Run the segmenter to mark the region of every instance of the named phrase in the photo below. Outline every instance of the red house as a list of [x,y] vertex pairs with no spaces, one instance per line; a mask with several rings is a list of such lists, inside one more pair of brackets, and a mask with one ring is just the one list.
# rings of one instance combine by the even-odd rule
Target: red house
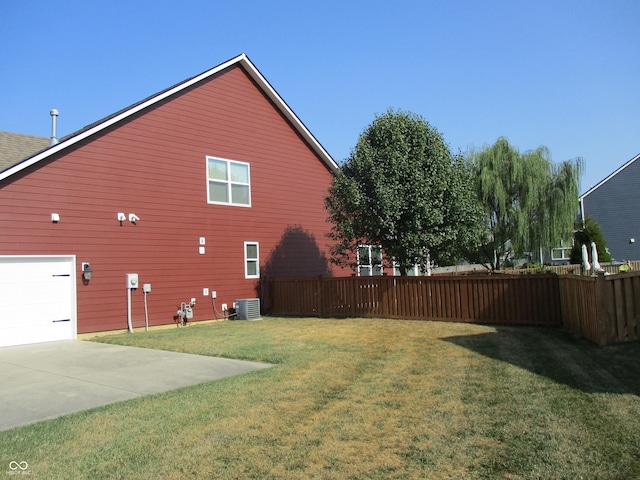
[[[260,278],[268,277],[330,275],[337,273],[329,263],[325,235],[329,228],[323,202],[337,164],[244,54],[161,92],[70,135],[54,145],[0,172],[0,346],[73,338],[82,333],[181,323],[191,304],[192,322],[221,318],[224,303],[231,309],[238,300],[260,298]],[[255,301],[239,303],[255,307]]]

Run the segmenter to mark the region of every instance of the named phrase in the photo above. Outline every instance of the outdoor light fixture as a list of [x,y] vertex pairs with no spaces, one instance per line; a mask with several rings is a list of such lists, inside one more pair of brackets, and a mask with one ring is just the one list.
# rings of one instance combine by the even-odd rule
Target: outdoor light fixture
[[88,281],[91,280],[92,276],[92,270],[89,263],[87,262],[83,262],[82,265],[82,271],[84,280]]

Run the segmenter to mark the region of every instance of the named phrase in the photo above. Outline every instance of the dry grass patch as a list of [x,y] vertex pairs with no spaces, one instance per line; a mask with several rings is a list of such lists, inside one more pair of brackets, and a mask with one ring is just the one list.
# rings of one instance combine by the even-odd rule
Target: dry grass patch
[[380,320],[266,319],[260,322],[230,322],[140,334],[105,337],[101,341],[209,355],[217,355],[276,363],[273,368],[112,405],[0,434],[0,463],[16,458],[28,459],[31,471],[43,478],[326,478],[631,478],[640,476],[640,363],[640,344],[601,349],[555,331],[525,328],[500,328],[461,324]]

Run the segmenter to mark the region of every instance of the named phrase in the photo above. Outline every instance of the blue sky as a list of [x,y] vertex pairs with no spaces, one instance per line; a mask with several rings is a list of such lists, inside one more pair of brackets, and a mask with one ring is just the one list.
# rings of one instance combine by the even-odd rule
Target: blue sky
[[110,0],[2,1],[0,9],[0,130],[44,136],[50,136],[50,108],[59,109],[58,134],[65,135],[180,81],[204,71],[244,52],[338,163],[347,158],[361,131],[379,114],[390,108],[414,111],[439,130],[454,151],[479,148],[503,135],[523,152],[546,144],[556,162],[582,156],[586,164],[582,192],[599,181],[640,152],[640,4],[637,0],[525,1],[303,1],[214,1]]

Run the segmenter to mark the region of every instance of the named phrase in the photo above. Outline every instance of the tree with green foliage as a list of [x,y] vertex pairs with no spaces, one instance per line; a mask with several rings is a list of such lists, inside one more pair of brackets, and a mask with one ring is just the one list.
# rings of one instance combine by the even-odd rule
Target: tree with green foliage
[[347,160],[336,173],[325,202],[333,228],[329,236],[336,242],[331,248],[332,262],[344,266],[355,266],[356,250],[361,244],[381,246],[384,253],[386,268],[395,260],[402,276],[415,265],[425,265],[430,260],[442,265],[450,264],[461,257],[463,252],[478,242],[481,230],[480,213],[472,186],[471,173],[461,155],[452,155],[441,134],[420,116],[409,112],[388,110],[385,114],[379,116],[364,130]]
[[579,225],[574,234],[574,242],[570,256],[570,264],[578,264],[582,263],[582,245],[587,245],[588,252],[591,253],[591,243],[595,241],[598,254],[599,262],[612,262],[613,260],[607,246],[604,236],[598,223],[587,215],[583,225]]
[[578,158],[558,164],[552,163],[549,151],[545,146],[522,154],[502,136],[491,146],[485,146],[481,151],[472,151],[467,158],[475,173],[477,195],[483,207],[488,234],[485,242],[478,248],[470,252],[469,259],[483,264],[490,270],[500,269],[511,256],[521,258],[526,251],[548,250],[558,245],[561,240],[571,237],[578,207],[579,181],[582,170],[582,160]]

